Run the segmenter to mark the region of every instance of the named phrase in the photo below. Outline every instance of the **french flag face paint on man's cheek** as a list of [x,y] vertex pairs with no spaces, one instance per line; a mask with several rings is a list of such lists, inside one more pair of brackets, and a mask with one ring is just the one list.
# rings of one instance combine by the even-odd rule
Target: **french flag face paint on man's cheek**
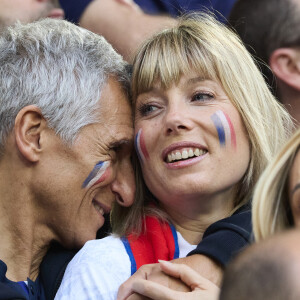
[[105,180],[106,176],[108,172],[108,168],[110,164],[108,161],[102,162],[103,161],[99,161],[95,166],[91,173],[88,176],[82,185],[82,188],[89,188],[94,185],[99,183]]
[[136,151],[140,160],[142,162],[149,158],[149,155],[147,150],[146,147],[143,135],[142,129],[140,129],[136,135],[135,140],[135,145]]
[[235,149],[236,145],[236,137],[233,125],[228,115],[222,111],[218,109],[211,117],[212,120],[217,130],[220,143],[221,146],[225,146],[226,143],[232,145]]

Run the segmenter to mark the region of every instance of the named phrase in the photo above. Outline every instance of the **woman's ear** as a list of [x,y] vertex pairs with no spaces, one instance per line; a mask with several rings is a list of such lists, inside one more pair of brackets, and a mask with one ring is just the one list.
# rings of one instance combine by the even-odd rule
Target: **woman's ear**
[[20,153],[30,162],[37,162],[41,153],[42,149],[40,141],[42,132],[47,128],[46,122],[39,108],[33,105],[29,105],[20,110],[16,117],[14,130],[15,134],[16,143]]
[[275,76],[287,85],[299,91],[300,91],[300,50],[296,48],[279,48],[272,53],[270,57],[270,66]]

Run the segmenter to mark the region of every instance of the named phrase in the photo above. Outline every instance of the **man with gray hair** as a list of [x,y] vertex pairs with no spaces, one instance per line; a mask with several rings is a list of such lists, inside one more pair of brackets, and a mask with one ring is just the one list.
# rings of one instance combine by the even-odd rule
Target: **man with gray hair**
[[46,19],[41,21],[25,25],[18,24],[5,30],[0,38],[0,174],[0,230],[1,234],[0,251],[0,299],[44,299],[44,293],[39,272],[41,262],[51,243],[55,241],[67,248],[80,248],[87,240],[96,238],[96,232],[104,223],[104,213],[110,212],[114,200],[124,206],[132,205],[134,194],[134,180],[130,157],[132,147],[133,133],[130,103],[127,97],[128,77],[124,61],[103,38],[65,21]]

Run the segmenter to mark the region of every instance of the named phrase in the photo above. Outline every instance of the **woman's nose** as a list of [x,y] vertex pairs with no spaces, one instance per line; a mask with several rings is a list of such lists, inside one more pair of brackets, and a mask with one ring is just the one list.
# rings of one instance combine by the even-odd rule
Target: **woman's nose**
[[177,133],[184,130],[189,130],[192,128],[192,124],[193,124],[188,112],[184,105],[175,105],[177,106],[170,107],[167,112],[166,114],[165,121],[165,128],[166,134],[167,134]]

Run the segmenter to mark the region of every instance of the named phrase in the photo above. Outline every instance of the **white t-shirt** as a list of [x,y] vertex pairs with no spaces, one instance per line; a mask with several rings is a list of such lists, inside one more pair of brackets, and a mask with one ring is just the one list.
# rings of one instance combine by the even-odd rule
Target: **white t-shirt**
[[[112,300],[116,299],[118,290],[121,284],[127,280],[131,275],[131,262],[123,243],[120,238],[112,235],[102,239],[89,241],[84,246],[75,256],[69,264],[67,268],[60,287],[54,300],[82,300],[86,299],[93,300]],[[179,252],[179,257],[185,257],[188,253],[196,248],[196,245],[191,245],[185,241],[179,232],[177,232]]]

